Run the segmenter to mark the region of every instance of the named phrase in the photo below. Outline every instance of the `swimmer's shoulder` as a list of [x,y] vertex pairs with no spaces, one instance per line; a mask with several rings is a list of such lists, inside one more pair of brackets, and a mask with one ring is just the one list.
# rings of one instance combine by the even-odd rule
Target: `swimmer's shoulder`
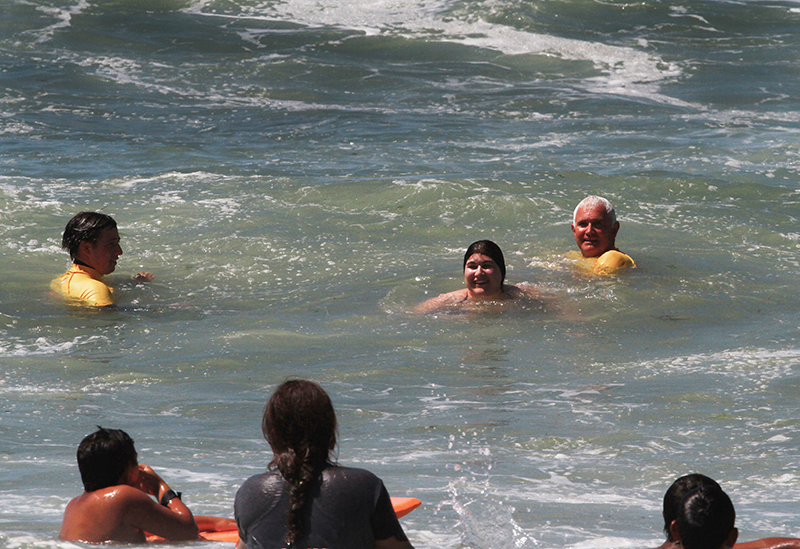
[[53,280],[51,284],[51,290],[57,295],[69,301],[96,307],[104,307],[113,305],[113,289],[102,280],[102,276],[92,270],[74,265],[67,272]]
[[449,307],[466,300],[468,292],[465,288],[451,292],[441,294],[422,303],[415,308],[414,313],[423,314],[434,312],[444,308]]
[[544,302],[548,300],[550,297],[538,287],[528,282],[523,282],[516,286],[506,285],[504,289],[509,293],[510,298],[515,299],[532,300]]
[[536,299],[540,297],[540,292],[534,287],[526,283],[523,283],[518,286],[507,284],[503,284],[503,299],[508,300],[513,300],[521,298],[531,298]]
[[635,261],[627,254],[616,249],[612,249],[607,251],[597,258],[591,257],[584,257],[577,251],[571,250],[565,254],[566,259],[570,261],[578,270],[586,273],[602,275],[609,275],[614,274],[621,269],[636,268]]
[[597,274],[607,274],[615,271],[619,269],[630,268],[635,268],[636,265],[633,259],[628,255],[616,249],[607,251],[598,258],[592,269],[593,272]]
[[800,539],[794,538],[765,538],[756,540],[749,542],[742,542],[734,544],[734,549],[796,549],[800,548]]

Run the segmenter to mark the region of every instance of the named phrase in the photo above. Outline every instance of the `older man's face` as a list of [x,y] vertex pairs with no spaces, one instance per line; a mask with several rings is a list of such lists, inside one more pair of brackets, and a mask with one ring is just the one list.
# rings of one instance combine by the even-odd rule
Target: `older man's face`
[[599,204],[593,208],[584,206],[578,209],[575,221],[571,226],[575,239],[583,257],[598,257],[607,251],[615,248],[615,238],[619,228],[619,223],[611,224],[604,207]]

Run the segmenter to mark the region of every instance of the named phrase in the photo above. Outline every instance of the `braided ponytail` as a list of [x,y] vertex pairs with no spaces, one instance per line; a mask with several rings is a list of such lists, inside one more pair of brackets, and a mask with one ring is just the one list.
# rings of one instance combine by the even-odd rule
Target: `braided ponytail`
[[318,384],[304,380],[290,380],[280,385],[267,403],[262,422],[262,430],[273,451],[273,459],[269,465],[269,470],[277,470],[289,485],[290,506],[287,519],[288,531],[285,541],[290,547],[305,530],[304,511],[311,493],[325,467],[331,464],[330,453],[336,445],[336,417],[330,398]]

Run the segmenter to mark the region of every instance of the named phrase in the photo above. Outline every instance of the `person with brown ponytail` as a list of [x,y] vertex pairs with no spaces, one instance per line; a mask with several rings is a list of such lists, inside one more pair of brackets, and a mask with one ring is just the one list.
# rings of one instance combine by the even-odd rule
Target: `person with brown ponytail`
[[343,549],[413,549],[396,516],[388,493],[381,480],[369,471],[339,466],[330,457],[336,445],[336,416],[329,396],[318,384],[304,380],[291,380],[279,385],[267,403],[262,422],[262,431],[273,452],[268,472],[250,477],[239,489],[235,497],[234,512],[240,538],[237,549],[310,548]]

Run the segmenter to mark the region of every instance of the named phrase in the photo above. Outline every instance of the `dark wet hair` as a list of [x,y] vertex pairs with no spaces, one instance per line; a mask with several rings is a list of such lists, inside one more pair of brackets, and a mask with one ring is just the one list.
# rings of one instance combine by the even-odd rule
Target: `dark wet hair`
[[466,266],[466,264],[470,257],[476,253],[488,256],[498,265],[501,275],[501,284],[504,283],[506,272],[506,268],[503,254],[499,246],[491,240],[481,240],[473,243],[468,247],[464,256],[462,267],[462,271]]
[[113,218],[105,214],[94,212],[80,212],[73,217],[66,225],[62,239],[62,249],[66,250],[70,253],[70,257],[74,260],[78,252],[81,242],[87,242],[94,243],[99,237],[101,232],[105,229],[111,227],[115,228],[117,225]]
[[697,473],[685,475],[676,479],[667,491],[664,497],[662,514],[664,519],[664,530],[667,536],[668,541],[674,542],[670,529],[671,524],[677,517],[681,502],[684,496],[690,491],[704,485],[714,486],[720,488],[719,484],[710,477]]
[[280,385],[267,402],[262,423],[262,432],[272,448],[274,458],[269,464],[269,469],[278,471],[289,485],[290,505],[288,516],[288,531],[285,541],[290,546],[304,530],[303,509],[324,468],[332,464],[331,453],[336,444],[337,423],[334,408],[328,395],[318,384],[305,380],[289,380]]
[[136,462],[137,456],[133,440],[128,434],[121,430],[103,428],[99,426],[97,431],[87,436],[81,441],[77,451],[77,459],[82,481],[86,491],[90,492],[119,484],[124,474],[131,464]]
[[686,549],[717,549],[721,547],[734,528],[735,520],[735,510],[729,497],[719,486],[703,485],[687,493],[682,500],[677,517],[677,524],[682,546]]

